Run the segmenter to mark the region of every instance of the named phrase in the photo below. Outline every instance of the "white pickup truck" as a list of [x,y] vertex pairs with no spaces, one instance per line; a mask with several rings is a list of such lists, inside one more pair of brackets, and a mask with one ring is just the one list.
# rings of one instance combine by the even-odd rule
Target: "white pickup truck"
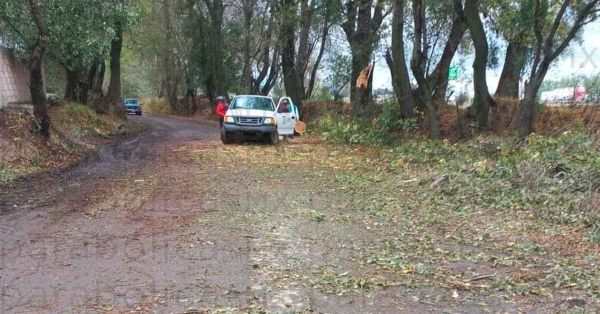
[[265,139],[272,144],[277,144],[280,136],[292,136],[294,133],[294,127],[299,118],[297,110],[290,109],[289,106],[280,107],[286,103],[292,104],[290,97],[282,97],[276,107],[272,98],[265,96],[242,95],[236,97],[232,100],[224,119],[223,127],[221,129],[221,139],[224,144],[232,143],[236,139],[248,138],[259,139]]

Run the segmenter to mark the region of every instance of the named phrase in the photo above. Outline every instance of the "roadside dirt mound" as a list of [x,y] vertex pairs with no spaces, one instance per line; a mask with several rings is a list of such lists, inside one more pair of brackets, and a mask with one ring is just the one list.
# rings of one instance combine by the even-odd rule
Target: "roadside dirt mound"
[[35,134],[36,123],[29,114],[5,113],[0,116],[0,154],[0,184],[12,181],[20,176],[51,168],[61,168],[73,157],[73,153],[69,149],[69,144],[65,142],[62,136],[58,136],[55,130],[52,130],[52,137],[47,143]]
[[577,106],[575,107],[546,107],[543,112],[537,116],[534,127],[536,132],[544,134],[554,134],[558,132],[563,132],[569,129],[582,127],[595,132],[600,131],[600,106]]
[[35,126],[35,122],[28,114],[14,113],[6,113],[1,115],[0,116],[0,147],[3,147],[0,151],[0,162],[3,163],[15,162],[21,157],[25,155],[34,155],[38,150],[39,146],[43,145],[43,141],[33,135],[31,131]]
[[66,169],[79,162],[89,153],[108,141],[111,136],[136,132],[141,130],[141,126],[134,123],[127,122],[108,116],[98,115],[89,107],[77,104],[68,104],[63,106],[51,108],[49,112],[52,120],[51,137],[47,142],[41,139],[35,132],[37,126],[32,116],[27,113],[17,113],[7,112],[0,115],[0,178],[0,184],[8,183],[20,177],[45,171],[58,171]]
[[[534,125],[534,132],[539,134],[552,135],[566,131],[575,128],[584,128],[593,132],[600,130],[600,106],[585,105],[579,106],[569,106],[557,107],[545,106],[541,111],[536,114]],[[518,102],[513,99],[498,99],[496,107],[491,109],[490,116],[491,129],[497,134],[505,135],[515,129],[518,117]]]

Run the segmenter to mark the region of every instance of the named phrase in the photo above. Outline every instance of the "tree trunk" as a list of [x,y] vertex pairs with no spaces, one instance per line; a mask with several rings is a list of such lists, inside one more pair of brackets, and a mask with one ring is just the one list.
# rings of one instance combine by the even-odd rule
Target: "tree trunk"
[[206,91],[207,96],[211,101],[215,99],[217,96],[215,90],[214,81],[211,74],[211,76],[208,76],[205,81]]
[[167,98],[168,96],[169,103],[174,112],[181,114],[184,113],[179,103],[178,94],[179,83],[176,79],[172,78],[168,78],[167,87]]
[[96,61],[92,63],[92,64],[87,75],[87,80],[84,82],[82,84],[79,97],[82,102],[82,103],[86,104],[88,101],[88,99],[90,91],[93,91],[94,86],[96,77],[96,74],[98,70],[99,61]]
[[370,117],[374,115],[373,109],[371,105],[372,101],[372,84],[374,68],[374,64],[369,64],[361,71],[355,83],[355,98],[352,102],[352,112],[355,117]]
[[372,88],[370,85],[366,95],[360,94],[360,101],[357,101],[357,81],[362,71],[371,65],[371,58],[378,41],[378,32],[382,24],[384,16],[382,3],[378,1],[375,5],[373,0],[362,0],[360,1],[346,1],[346,21],[341,24],[351,48],[352,58],[352,67],[350,87],[351,91],[351,98],[353,105],[353,113],[367,112],[369,108],[360,108],[361,106],[368,107],[371,102],[371,94]]
[[413,3],[413,19],[414,25],[413,48],[413,57],[411,61],[411,70],[418,84],[417,95],[419,96],[418,105],[423,106],[426,114],[431,138],[439,138],[441,135],[439,119],[437,111],[437,105],[433,100],[433,95],[434,87],[427,77],[428,39],[426,19],[426,11],[425,0],[415,0]]
[[452,61],[467,29],[467,25],[462,16],[459,16],[454,19],[451,29],[450,34],[439,62],[436,68],[432,73],[431,78],[435,87],[433,98],[433,102],[438,103],[446,103],[446,96],[449,80],[449,72]]
[[227,78],[224,61],[225,61],[224,56],[225,54],[223,44],[224,43],[223,36],[223,22],[224,6],[222,0],[204,0],[208,8],[211,22],[211,33],[210,37],[214,45],[212,50],[211,48],[213,67],[213,74],[212,72],[214,91],[217,96],[227,96]]
[[[278,63],[279,57],[279,53],[275,52],[272,59],[269,74],[265,82],[265,83],[260,90],[261,95],[268,95],[272,89],[275,85],[278,79],[280,68],[280,67]],[[260,84],[260,82],[256,83]]]
[[[301,117],[303,113],[302,106],[303,91],[300,90],[300,86],[298,74],[296,71],[295,56],[295,35],[296,23],[294,18],[284,18],[282,22],[281,21],[280,37],[282,49],[281,58],[281,64],[283,72],[283,78],[286,94],[292,99],[293,103],[297,106]],[[295,8],[295,0],[283,0],[283,5],[282,9],[285,16],[291,15]]]
[[47,112],[46,97],[44,86],[43,74],[42,67],[45,48],[42,48],[46,45],[41,43],[40,37],[45,37],[45,35],[38,35],[37,43],[34,45],[30,59],[29,67],[30,81],[30,90],[34,112],[34,116],[40,128],[38,133],[48,140],[50,134],[49,129],[51,121]]
[[302,99],[306,99],[307,97],[304,83],[306,71],[310,57],[309,40],[313,14],[316,1],[311,1],[310,5],[308,0],[301,0],[300,23],[300,31],[298,37],[298,53],[295,59],[296,65],[296,71],[298,78],[298,88]]
[[329,33],[330,25],[328,21],[329,17],[329,6],[328,6],[323,27],[320,49],[317,57],[314,63],[310,76],[308,88],[306,94],[305,92],[306,99],[310,99],[312,96],[316,80],[318,69],[324,53]]
[[112,39],[110,53],[110,69],[111,71],[110,82],[107,95],[108,105],[107,111],[119,117],[125,118],[125,110],[122,104],[121,72],[121,61],[120,63],[123,40],[123,33],[122,26],[118,25],[116,28],[116,37]]
[[98,62],[98,68],[96,74],[95,73],[94,83],[92,89],[93,96],[95,99],[100,98],[103,96],[103,88],[105,73],[106,67],[105,62],[106,61],[102,60]]
[[44,85],[43,72],[42,68],[44,56],[48,41],[43,13],[39,0],[28,0],[31,15],[36,25],[37,31],[37,38],[35,44],[30,48],[29,63],[29,70],[30,80],[29,84],[35,119],[39,126],[39,133],[46,141],[50,136],[50,127],[51,121],[47,111],[46,96]]
[[[270,11],[270,16],[264,36],[264,40],[261,44],[260,51],[260,58],[261,68],[257,76],[255,77],[251,75],[252,82],[251,93],[254,94],[261,94],[265,95],[269,93],[271,89],[271,83],[278,72],[279,62],[279,56],[277,51],[278,43],[274,38],[273,30],[276,22],[276,18],[274,13],[276,9],[272,4],[269,9]],[[273,53],[271,59],[271,49],[273,46]]]
[[479,130],[484,131],[488,129],[489,108],[495,103],[489,93],[486,74],[488,58],[489,48],[487,41],[486,35],[479,13],[479,0],[465,0],[464,13],[471,35],[475,48],[475,59],[473,64],[474,76],[474,84],[475,94],[473,108],[476,119],[478,124]]
[[368,68],[371,66],[371,57],[370,52],[364,50],[365,47],[360,47],[353,51],[352,58],[351,94],[351,101],[353,105],[353,115],[358,116],[369,112],[371,100],[372,102],[372,96],[370,92],[372,90],[370,86],[366,85],[367,88],[359,91],[360,77],[364,70],[372,71],[373,70]]
[[78,99],[79,83],[79,73],[70,69],[67,67],[65,67],[66,81],[66,83],[64,99],[66,102],[72,101],[76,101]]
[[505,60],[502,73],[500,79],[495,95],[498,98],[504,98],[519,99],[519,85],[521,76],[525,63],[526,47],[517,41],[511,41],[507,48]]
[[525,94],[523,99],[519,103],[519,111],[518,124],[517,126],[519,135],[522,139],[532,133],[534,119],[535,113],[535,106],[536,102],[537,90],[534,86],[535,83],[529,83],[525,88]]
[[86,104],[88,103],[88,99],[90,88],[90,82],[81,80],[79,82],[79,87],[78,92],[79,90],[78,98],[78,102],[82,104]]
[[392,33],[391,58],[387,61],[392,75],[393,86],[397,100],[400,104],[401,108],[401,114],[403,118],[408,118],[413,117],[415,113],[416,103],[413,95],[408,68],[406,64],[404,37],[404,14],[405,4],[404,0],[394,0],[393,6],[392,29]]
[[544,60],[539,66],[536,72],[530,77],[530,81],[525,86],[525,94],[523,99],[519,103],[519,112],[517,129],[519,137],[524,138],[532,133],[535,116],[537,97],[540,88],[550,66],[550,62],[548,60]]
[[251,53],[252,25],[252,20],[256,3],[256,0],[242,0],[243,6],[243,14],[244,18],[243,23],[244,27],[243,60],[243,65],[241,77],[241,86],[243,91],[247,93],[252,93],[253,86],[252,81],[252,66]]
[[573,21],[570,27],[560,32],[564,36],[557,42],[555,37],[559,31],[563,19],[569,8],[572,4],[570,0],[565,0],[556,14],[551,27],[545,35],[542,31],[542,25],[547,21],[545,13],[547,9],[540,1],[535,3],[534,14],[534,31],[536,39],[535,49],[533,61],[531,68],[530,80],[525,89],[525,98],[520,104],[519,111],[519,136],[523,138],[529,135],[533,128],[536,98],[540,87],[551,65],[564,51],[585,25],[594,20],[589,18],[596,15],[600,0],[595,0],[591,1],[579,8],[575,16],[571,18]]
[[196,111],[196,93],[194,89],[192,88],[188,88],[186,92],[186,106],[187,106],[186,110],[186,114],[194,114]]

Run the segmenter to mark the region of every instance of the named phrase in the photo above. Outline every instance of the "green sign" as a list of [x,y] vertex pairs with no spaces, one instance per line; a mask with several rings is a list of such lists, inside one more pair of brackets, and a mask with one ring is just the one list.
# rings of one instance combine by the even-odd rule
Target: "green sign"
[[459,74],[459,67],[453,66],[455,67],[450,67],[449,72],[449,80],[458,80]]

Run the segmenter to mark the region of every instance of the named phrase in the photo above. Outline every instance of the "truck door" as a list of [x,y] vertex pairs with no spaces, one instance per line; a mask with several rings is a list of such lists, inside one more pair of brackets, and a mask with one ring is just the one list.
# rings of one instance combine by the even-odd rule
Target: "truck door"
[[296,122],[298,119],[297,112],[293,108],[291,99],[288,97],[284,97],[279,100],[278,105],[276,109],[276,115],[278,131],[279,135],[293,135]]

